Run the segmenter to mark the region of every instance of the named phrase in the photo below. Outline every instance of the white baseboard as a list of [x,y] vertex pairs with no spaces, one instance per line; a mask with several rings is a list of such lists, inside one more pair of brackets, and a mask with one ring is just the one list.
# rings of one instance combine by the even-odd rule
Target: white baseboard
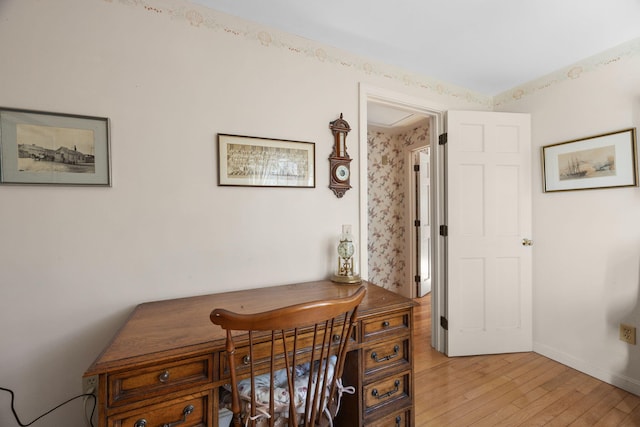
[[572,356],[549,346],[534,342],[533,347],[534,352],[538,353],[553,360],[577,370],[607,383],[639,396],[640,396],[640,381],[618,374],[606,371],[585,361]]

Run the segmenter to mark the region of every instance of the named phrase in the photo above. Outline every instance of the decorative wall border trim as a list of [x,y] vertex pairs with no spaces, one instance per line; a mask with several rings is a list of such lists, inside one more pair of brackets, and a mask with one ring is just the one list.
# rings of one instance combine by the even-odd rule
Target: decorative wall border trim
[[490,108],[493,101],[492,97],[461,87],[414,73],[391,65],[378,62],[335,48],[291,34],[242,19],[184,0],[100,0],[98,1],[143,9],[155,14],[167,16],[176,21],[181,21],[195,27],[215,31],[256,43],[262,46],[282,49],[288,51],[292,54],[314,59],[320,62],[333,64],[369,75],[380,77],[401,83],[406,86],[423,90],[440,95]]
[[494,109],[534,94],[568,80],[575,80],[586,74],[600,69],[628,57],[640,55],[640,37],[532,81],[515,87],[494,96],[485,95],[471,90],[408,71],[392,65],[370,60],[337,48],[332,47],[223,13],[186,0],[98,0],[98,1],[143,9],[151,13],[168,16],[173,20],[180,21],[194,27],[220,32],[268,47],[283,49],[295,55],[300,55],[325,63],[329,63],[370,75],[387,79],[401,83],[405,86],[427,91],[439,95]]
[[580,61],[561,69],[529,82],[501,93],[495,96],[493,104],[494,108],[516,101],[539,92],[560,83],[570,80],[575,80],[580,78],[584,75],[601,69],[624,59],[640,55],[640,38],[637,38]]

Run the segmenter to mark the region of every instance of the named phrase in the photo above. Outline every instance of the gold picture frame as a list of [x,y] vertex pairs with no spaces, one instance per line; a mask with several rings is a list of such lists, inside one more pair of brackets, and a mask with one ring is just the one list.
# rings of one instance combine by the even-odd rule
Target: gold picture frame
[[636,128],[630,128],[584,138],[553,144],[542,147],[543,185],[543,192],[549,192],[638,186],[638,176],[636,142]]

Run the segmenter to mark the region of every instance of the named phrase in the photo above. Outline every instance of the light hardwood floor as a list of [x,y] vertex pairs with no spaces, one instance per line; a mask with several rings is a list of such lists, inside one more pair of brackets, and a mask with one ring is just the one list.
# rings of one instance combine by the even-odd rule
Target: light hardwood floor
[[640,397],[629,393],[535,353],[526,353],[448,358],[432,349],[430,344],[431,324],[430,296],[415,300],[421,305],[415,309],[414,330],[416,427],[501,426],[640,426]]

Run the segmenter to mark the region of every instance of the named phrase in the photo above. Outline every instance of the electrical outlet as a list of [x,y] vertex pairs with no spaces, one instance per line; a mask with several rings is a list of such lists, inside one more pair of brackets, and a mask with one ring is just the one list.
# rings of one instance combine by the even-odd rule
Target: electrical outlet
[[624,324],[620,324],[619,335],[619,339],[632,345],[636,345],[636,327]]
[[86,394],[97,394],[96,390],[98,385],[98,377],[99,376],[96,375],[92,376],[82,377],[82,392]]

